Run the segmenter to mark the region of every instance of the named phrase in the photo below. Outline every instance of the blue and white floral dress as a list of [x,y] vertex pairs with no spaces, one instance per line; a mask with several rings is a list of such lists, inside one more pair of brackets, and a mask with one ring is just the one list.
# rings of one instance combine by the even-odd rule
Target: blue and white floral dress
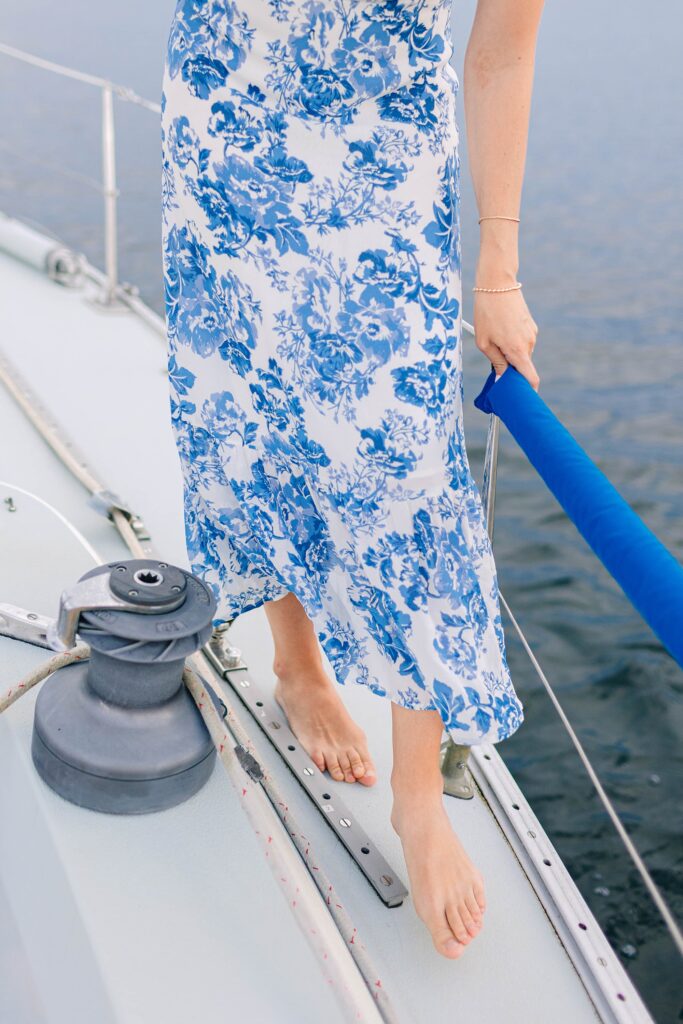
[[450,63],[450,0],[178,0],[169,35],[162,89],[163,247],[172,423],[184,477],[186,541],[191,568],[213,588],[220,607],[216,625],[292,591],[304,606],[340,684],[355,683],[411,709],[437,709],[454,741],[465,744],[502,741],[518,728],[524,716],[507,667],[494,562],[477,487],[470,471],[463,437],[457,76]]

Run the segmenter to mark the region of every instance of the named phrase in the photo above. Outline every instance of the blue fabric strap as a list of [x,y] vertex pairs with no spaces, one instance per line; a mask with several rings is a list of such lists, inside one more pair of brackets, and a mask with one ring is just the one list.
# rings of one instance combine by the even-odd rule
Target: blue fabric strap
[[529,460],[597,556],[678,663],[683,666],[683,568],[628,504],[521,374],[509,365],[497,382],[493,369],[473,404],[480,410],[497,415],[506,426]]

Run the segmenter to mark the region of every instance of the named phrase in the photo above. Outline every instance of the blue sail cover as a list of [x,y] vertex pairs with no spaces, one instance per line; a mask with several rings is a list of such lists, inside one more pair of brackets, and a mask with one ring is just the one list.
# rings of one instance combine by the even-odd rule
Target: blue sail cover
[[498,380],[493,369],[473,404],[480,410],[497,415],[506,426],[529,460],[597,556],[678,663],[683,666],[683,568],[628,504],[522,375],[510,364]]

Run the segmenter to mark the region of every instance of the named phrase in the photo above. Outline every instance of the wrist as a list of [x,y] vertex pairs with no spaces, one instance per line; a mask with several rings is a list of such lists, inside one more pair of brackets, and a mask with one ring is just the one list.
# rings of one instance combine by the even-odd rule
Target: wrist
[[517,283],[518,260],[510,258],[497,258],[491,259],[480,255],[475,274],[475,287],[505,287]]
[[518,248],[518,225],[515,221],[493,220],[483,220],[480,226],[480,242],[477,269],[477,285],[514,283],[519,269]]

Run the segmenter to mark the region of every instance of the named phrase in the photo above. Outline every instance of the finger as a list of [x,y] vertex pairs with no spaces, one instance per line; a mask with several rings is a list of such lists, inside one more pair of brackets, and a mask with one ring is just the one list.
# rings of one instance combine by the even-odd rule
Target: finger
[[494,358],[491,364],[493,369],[498,376],[502,375],[508,367],[509,365],[508,361],[503,357],[502,359]]
[[508,361],[500,348],[492,342],[487,341],[477,345],[488,359],[496,374],[502,374],[510,363]]
[[534,390],[538,391],[540,380],[530,356],[519,355],[514,364],[516,369],[527,379]]

